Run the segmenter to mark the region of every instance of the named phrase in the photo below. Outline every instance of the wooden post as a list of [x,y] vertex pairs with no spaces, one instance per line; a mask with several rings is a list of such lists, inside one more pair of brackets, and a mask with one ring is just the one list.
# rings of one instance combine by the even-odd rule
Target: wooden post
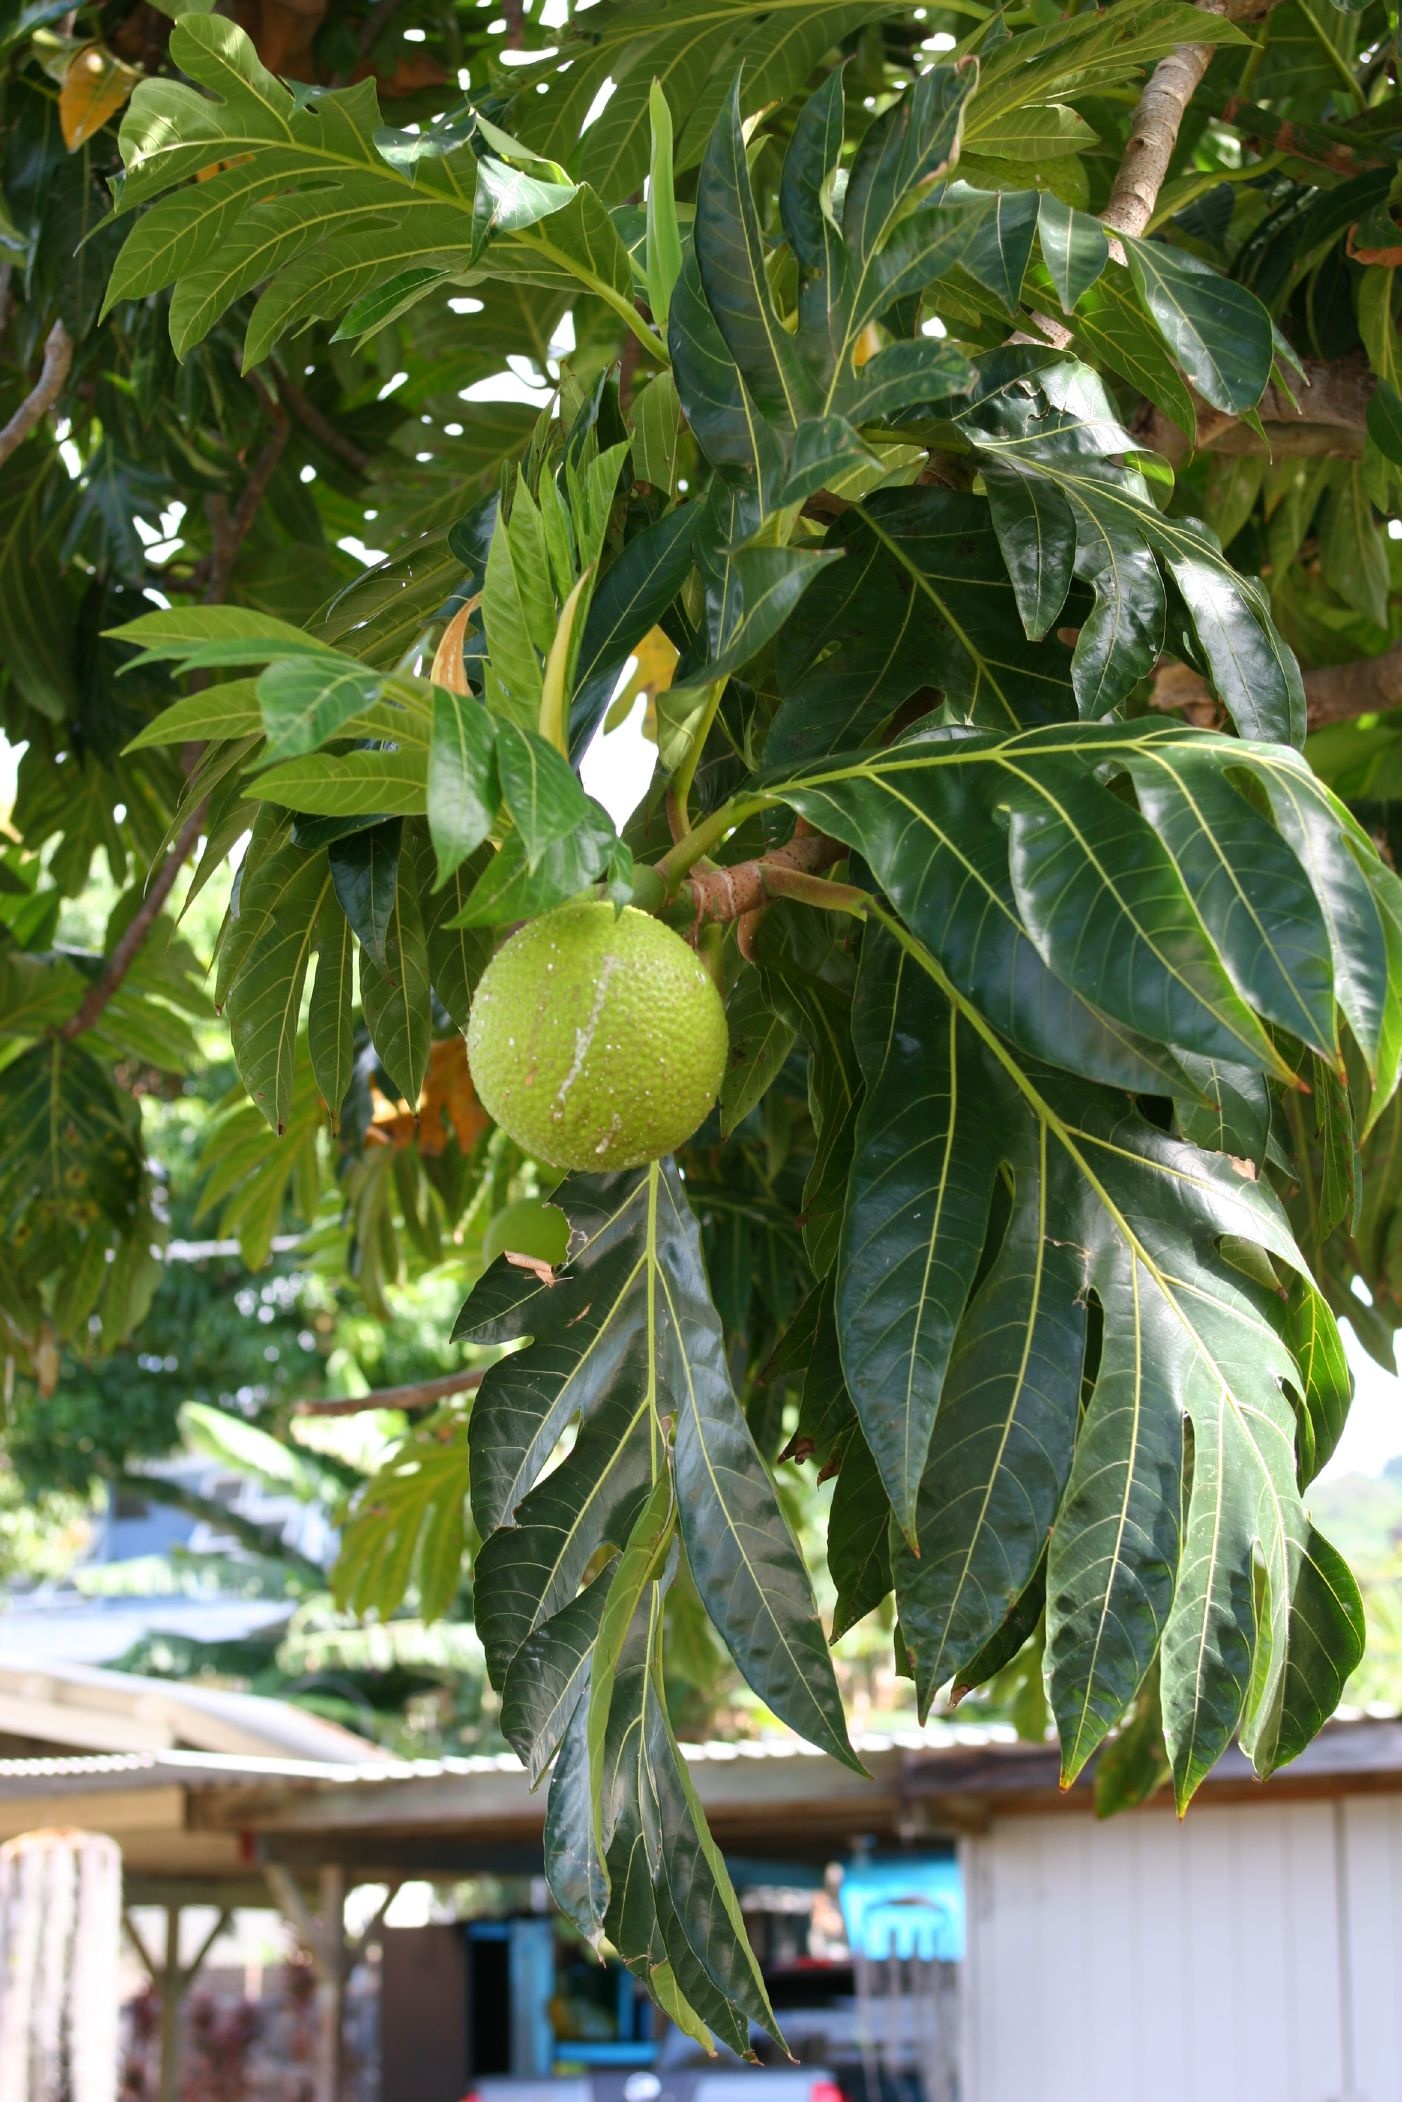
[[106,1836],[74,1831],[42,1831],[24,1834],[0,1847],[0,2095],[8,2102],[115,2102],[118,2073],[120,1850]]
[[315,2102],[342,2102],[344,2071],[344,2021],[347,1972],[344,1930],[345,1870],[338,1866],[326,1866],[319,1871],[319,1918],[325,1949],[324,1961],[318,1965],[317,2006],[318,2047],[314,2093]]
[[159,2002],[158,2056],[158,2102],[179,2102],[180,2020],[184,1999],[215,1941],[229,1923],[231,1914],[222,1909],[189,1964],[181,1966],[179,1950],[182,1909],[177,1903],[165,1906],[166,1933],[163,1963],[158,1964],[146,1945],[129,1911],[122,1916],[125,1929]]
[[165,1960],[159,1980],[159,2065],[158,2094],[159,2102],[178,2102],[180,2023],[183,1995],[180,1978],[179,1947],[182,1907],[168,1904],[165,1909]]
[[370,1921],[353,1943],[346,1940],[344,1920],[346,1873],[339,1864],[321,1868],[318,1879],[320,1911],[313,1915],[292,1872],[285,1865],[267,1863],[264,1873],[277,1904],[313,1963],[317,1984],[317,2056],[314,2071],[313,2102],[343,2102],[344,2064],[344,2027],[346,1987],[355,1968],[380,1927],[398,1885],[391,1885]]

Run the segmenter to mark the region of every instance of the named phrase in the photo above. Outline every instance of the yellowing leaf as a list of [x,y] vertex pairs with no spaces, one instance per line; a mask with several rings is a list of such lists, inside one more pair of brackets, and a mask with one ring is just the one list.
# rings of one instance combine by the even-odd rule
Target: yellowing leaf
[[[670,689],[679,657],[679,651],[660,626],[654,626],[641,640],[634,651],[632,668],[610,705],[604,724],[605,732],[611,731],[626,719],[638,695],[644,693],[650,705],[658,693]],[[647,734],[655,735],[655,725]]]
[[59,120],[66,147],[72,153],[94,135],[110,117],[125,105],[142,73],[118,59],[103,44],[93,43],[78,49],[66,71],[59,96]]
[[480,601],[480,594],[475,594],[463,605],[447,624],[435,652],[431,675],[434,683],[457,695],[465,695],[469,692],[464,661],[464,649],[468,624]]

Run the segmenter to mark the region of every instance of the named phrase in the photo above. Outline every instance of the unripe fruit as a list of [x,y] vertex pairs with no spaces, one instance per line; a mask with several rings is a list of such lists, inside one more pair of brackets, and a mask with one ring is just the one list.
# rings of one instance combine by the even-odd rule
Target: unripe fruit
[[654,917],[630,907],[619,914],[605,901],[565,905],[529,923],[503,945],[484,973],[474,996],[467,1031],[469,1064],[479,1097],[495,1121],[532,1156],[554,1167],[603,1171],[634,1166],[671,1152],[694,1132],[716,1100],[727,1063],[728,1041],[723,1006],[713,981],[688,944]]

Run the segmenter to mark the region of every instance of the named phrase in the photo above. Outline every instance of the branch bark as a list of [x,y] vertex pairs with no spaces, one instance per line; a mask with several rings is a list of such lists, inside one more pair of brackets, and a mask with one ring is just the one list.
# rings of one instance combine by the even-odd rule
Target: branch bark
[[[1157,63],[1142,92],[1131,121],[1129,138],[1100,221],[1111,235],[1111,253],[1122,266],[1126,258],[1116,235],[1140,236],[1152,217],[1189,104],[1219,46],[1205,43],[1189,43],[1178,46]],[[1259,18],[1270,11],[1280,0],[1196,0],[1200,11],[1234,19]],[[1038,313],[1033,316],[1042,337],[1061,350],[1070,347],[1073,332],[1053,317]]]
[[[1366,714],[1402,708],[1402,643],[1376,657],[1308,670],[1304,673],[1309,729],[1316,730]],[[1152,696],[1154,708],[1181,714],[1204,727],[1216,726],[1222,714],[1200,677],[1188,667],[1175,663],[1158,672]]]
[[0,465],[4,464],[55,403],[68,377],[73,360],[73,343],[62,321],[55,321],[46,340],[40,375],[33,388],[0,432]]
[[681,891],[689,893],[695,912],[695,926],[739,920],[768,904],[776,893],[768,881],[773,873],[816,875],[850,852],[844,844],[820,834],[808,833],[795,838],[773,853],[725,868],[692,871],[683,881]]
[[[1361,353],[1333,361],[1305,360],[1305,381],[1296,389],[1298,408],[1278,386],[1269,385],[1258,407],[1272,457],[1359,458],[1363,451],[1368,406],[1377,383]],[[1256,434],[1244,424],[1198,400],[1197,450],[1233,455],[1261,455],[1267,449]],[[1136,425],[1136,435],[1176,466],[1192,448],[1186,434],[1160,410],[1149,408]]]
[[293,1414],[298,1416],[339,1417],[380,1409],[421,1410],[457,1394],[476,1390],[485,1376],[484,1368],[446,1375],[435,1379],[372,1392],[362,1397],[344,1397],[301,1400],[294,1405]]
[[[1152,215],[1175,148],[1186,110],[1218,47],[1208,44],[1181,44],[1159,61],[1143,90],[1132,119],[1129,138],[1101,220],[1111,233],[1141,236]],[[1206,13],[1227,14],[1225,0],[1198,0]]]

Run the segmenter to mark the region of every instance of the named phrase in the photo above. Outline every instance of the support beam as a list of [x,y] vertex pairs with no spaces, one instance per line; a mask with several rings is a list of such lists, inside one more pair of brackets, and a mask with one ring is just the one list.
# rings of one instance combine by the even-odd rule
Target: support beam
[[191,1960],[183,1965],[180,1960],[180,1925],[183,1908],[179,1902],[167,1902],[164,1908],[166,1924],[164,1958],[158,1963],[137,1927],[130,1908],[123,1913],[123,1927],[159,2001],[158,2079],[157,2094],[160,2102],[179,2102],[180,2017],[185,1998],[217,1939],[230,1923],[230,1912],[222,1907]]
[[342,2102],[344,2079],[344,2023],[346,1987],[355,1968],[380,1929],[398,1884],[391,1884],[368,1924],[352,1942],[345,1934],[344,1909],[347,1884],[346,1868],[338,1864],[323,1865],[319,1872],[319,1910],[313,1914],[293,1873],[283,1864],[269,1863],[265,1868],[267,1883],[279,1908],[312,1962],[317,1984],[317,2042],[312,2102]]

